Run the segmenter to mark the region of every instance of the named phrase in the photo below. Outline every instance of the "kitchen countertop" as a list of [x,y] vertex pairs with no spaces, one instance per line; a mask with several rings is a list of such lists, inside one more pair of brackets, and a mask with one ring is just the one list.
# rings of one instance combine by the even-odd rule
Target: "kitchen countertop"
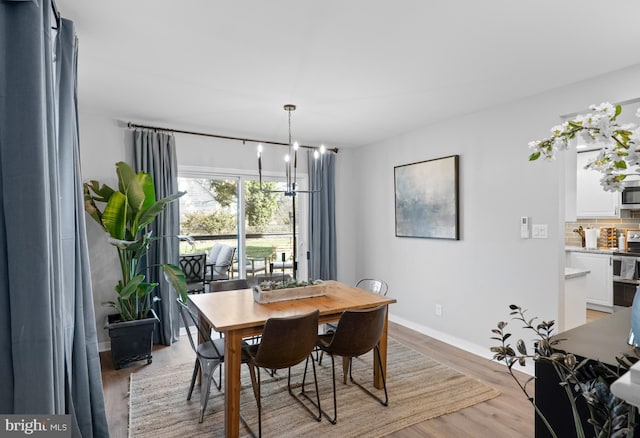
[[631,325],[631,308],[626,308],[578,327],[559,333],[563,341],[556,347],[584,358],[599,360],[606,364],[617,366],[616,356],[622,356],[625,352],[635,356],[632,348],[626,343]]
[[604,249],[600,248],[596,249],[590,249],[582,247],[574,246],[565,246],[565,252],[577,252],[597,254],[611,255],[628,256],[640,258],[640,252],[627,252],[623,251],[616,248]]
[[590,273],[590,270],[585,269],[581,268],[565,267],[565,280],[568,279],[584,276]]
[[598,248],[594,249],[589,249],[584,247],[574,246],[566,246],[564,251],[583,252],[588,253],[611,254],[622,252],[617,248],[602,249]]

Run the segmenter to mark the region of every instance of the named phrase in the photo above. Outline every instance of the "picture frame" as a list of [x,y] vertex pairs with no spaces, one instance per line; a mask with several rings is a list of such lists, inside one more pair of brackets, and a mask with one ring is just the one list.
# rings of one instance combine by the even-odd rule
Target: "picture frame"
[[459,240],[460,236],[459,225],[459,154],[445,157],[407,164],[394,167],[395,208],[395,221],[396,237],[412,237]]

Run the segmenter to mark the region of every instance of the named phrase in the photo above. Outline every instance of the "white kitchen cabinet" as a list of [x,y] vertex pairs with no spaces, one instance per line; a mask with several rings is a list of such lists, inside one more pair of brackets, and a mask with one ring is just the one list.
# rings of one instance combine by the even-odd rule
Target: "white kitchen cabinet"
[[577,157],[576,201],[576,218],[620,217],[620,212],[619,208],[620,202],[620,196],[618,192],[606,192],[599,183],[602,176],[600,172],[584,168],[586,164],[596,158],[600,150],[594,150],[592,151],[578,152]]
[[588,285],[588,277],[590,274],[588,270],[576,268],[565,268],[564,313],[564,321],[560,328],[562,332],[571,329],[586,323],[586,292]]
[[613,276],[612,255],[608,254],[571,251],[568,253],[567,262],[568,267],[586,269],[591,272],[587,275],[586,290],[586,297],[587,307],[593,308],[597,310],[611,311],[613,307]]

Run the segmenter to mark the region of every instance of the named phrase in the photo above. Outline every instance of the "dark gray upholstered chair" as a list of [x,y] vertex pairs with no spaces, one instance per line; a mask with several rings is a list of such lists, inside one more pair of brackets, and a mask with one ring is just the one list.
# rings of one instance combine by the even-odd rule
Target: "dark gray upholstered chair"
[[236,248],[229,246],[230,245],[216,243],[211,249],[209,253],[207,266],[206,277],[207,282],[223,280],[228,280],[230,277],[230,272],[235,254]]
[[180,267],[184,274],[187,282],[187,290],[189,294],[197,293],[201,293],[205,292],[206,280],[205,282],[206,264],[206,253],[197,253],[195,254],[186,254],[180,255],[179,260]]
[[[245,345],[242,350],[248,355],[248,361],[254,394],[258,409],[258,435],[262,436],[261,412],[262,414],[260,367],[268,370],[289,369],[288,379],[287,383],[289,394],[303,406],[317,421],[321,420],[320,402],[316,377],[315,361],[312,354],[317,342],[317,335],[319,311],[317,310],[307,314],[281,318],[271,318],[266,321],[260,343],[256,345]],[[298,364],[306,360],[301,389],[301,395],[311,401],[305,390],[305,382],[309,360],[311,360],[313,370],[318,412],[317,415],[297,396],[292,392],[290,367]],[[246,421],[242,419],[243,424],[253,434]]]
[[[384,406],[388,406],[388,397],[385,378],[378,344],[384,328],[387,306],[383,305],[372,309],[356,310],[345,311],[341,316],[334,333],[318,335],[318,348],[331,356],[332,366],[334,411],[332,419],[327,413],[322,411],[331,423],[335,424],[337,420],[336,385],[335,378],[335,365],[334,356],[340,356],[349,360],[349,380],[379,402]],[[366,353],[374,349],[377,358],[384,388],[384,401],[379,397],[354,380],[352,376],[353,357],[357,357]],[[343,383],[347,384],[346,373],[343,377]]]

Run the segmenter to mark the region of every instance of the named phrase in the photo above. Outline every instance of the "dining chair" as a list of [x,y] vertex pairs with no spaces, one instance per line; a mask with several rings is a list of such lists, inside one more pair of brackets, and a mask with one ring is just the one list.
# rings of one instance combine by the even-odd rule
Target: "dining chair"
[[370,291],[378,294],[382,296],[386,296],[388,291],[388,286],[386,282],[382,280],[366,278],[360,280],[356,283],[356,287]]
[[[333,385],[333,397],[334,411],[332,419],[325,411],[321,411],[333,425],[337,422],[336,384],[335,379],[335,365],[334,356],[340,356],[348,362],[343,364],[344,370],[343,383],[347,384],[346,367],[348,365],[350,381],[379,402],[384,406],[388,406],[388,397],[383,367],[378,343],[382,335],[385,323],[387,306],[383,305],[375,308],[360,310],[346,310],[341,316],[334,333],[318,335],[318,348],[327,353],[331,356]],[[353,359],[372,350],[375,352],[384,388],[384,400],[373,393],[355,380],[352,375]]]
[[[260,368],[275,370],[288,368],[288,375],[287,386],[289,394],[303,406],[313,417],[316,421],[320,421],[322,416],[316,374],[315,361],[312,354],[317,342],[317,334],[319,311],[315,311],[305,314],[279,318],[269,318],[265,323],[260,343],[255,345],[244,345],[243,350],[247,354],[252,386],[258,409],[258,436],[262,437],[262,422],[261,379]],[[300,363],[306,359],[300,394],[312,402],[318,409],[317,415],[297,396],[292,392],[291,383],[291,367]],[[311,360],[313,371],[317,403],[313,403],[305,391],[305,383],[309,360]],[[242,422],[251,434],[255,435],[245,420],[241,417]]]
[[[199,422],[202,424],[209,396],[211,383],[213,380],[219,390],[221,387],[221,382],[215,382],[214,372],[224,361],[224,339],[212,339],[208,328],[202,325],[197,315],[179,298],[177,298],[178,307],[192,348],[196,354],[196,360],[187,398],[187,401],[191,399],[192,394],[199,371],[201,370],[202,374],[200,386],[200,409]],[[200,339],[204,340],[200,343],[196,343],[193,338],[190,328],[193,324],[197,328]],[[241,362],[246,362],[248,358],[244,354]]]
[[[386,282],[382,280],[366,278],[359,280],[356,284],[355,288],[356,287],[376,293],[383,296],[386,296],[388,291],[388,286]],[[334,332],[336,328],[336,323],[328,323],[324,325],[323,332],[328,334]],[[319,365],[321,365],[323,356],[322,351],[319,356],[318,361]]]
[[[249,282],[244,279],[233,279],[231,280],[223,280],[215,281],[208,283],[208,292],[211,293],[242,289],[246,289],[250,288]],[[222,367],[219,367],[219,378],[217,384],[217,388],[221,390],[222,374]],[[249,338],[252,342],[259,337],[254,336]],[[222,332],[218,335],[222,338]],[[211,330],[208,331],[211,333]]]
[[179,265],[185,276],[187,283],[187,291],[189,294],[205,292],[206,280],[205,281],[206,268],[207,262],[206,264],[207,257],[206,253],[198,253],[194,254],[182,254],[179,258]]
[[242,289],[246,289],[250,288],[249,280],[243,279],[232,279],[230,280],[222,280],[209,283],[209,292],[220,292],[234,290]]

